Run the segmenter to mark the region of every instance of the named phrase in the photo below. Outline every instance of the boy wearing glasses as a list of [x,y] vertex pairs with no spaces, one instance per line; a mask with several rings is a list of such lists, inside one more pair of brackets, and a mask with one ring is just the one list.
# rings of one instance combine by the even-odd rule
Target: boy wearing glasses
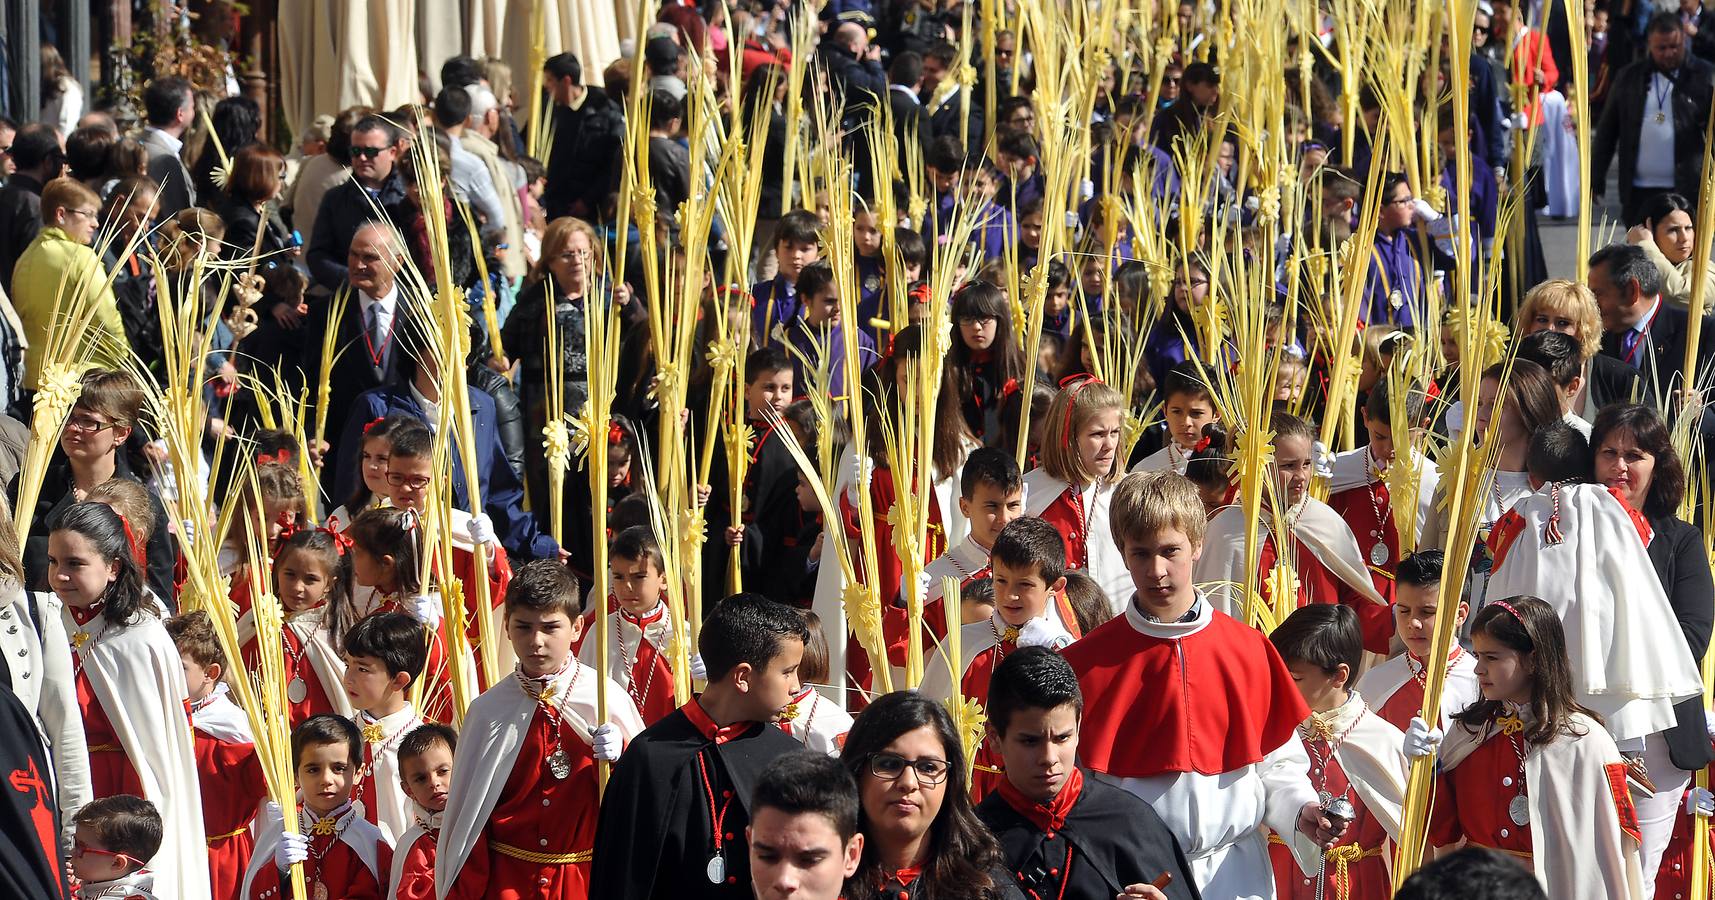
[[735,900],[752,897],[747,830],[752,823],[751,798],[763,770],[777,758],[800,748],[798,741],[770,723],[798,691],[798,669],[809,634],[804,618],[794,609],[754,594],[737,594],[722,601],[710,613],[697,640],[709,681],[703,693],[640,734],[615,766],[601,805],[589,894],[606,900],[676,900],[688,897]]
[[997,789],[981,802],[976,811],[999,841],[1007,868],[1031,896],[1082,900],[1194,898],[1199,894],[1177,839],[1147,803],[1103,780],[1086,775],[1076,764],[1084,705],[1076,674],[1060,654],[1035,646],[1008,657],[995,672],[989,692],[987,742],[1004,762],[1005,774]]
[[163,835],[163,821],[152,803],[137,796],[122,794],[93,801],[82,807],[77,816],[71,863],[72,874],[80,881],[76,894],[80,900],[112,899],[117,900],[156,900],[152,891],[154,878],[144,867],[159,849]]

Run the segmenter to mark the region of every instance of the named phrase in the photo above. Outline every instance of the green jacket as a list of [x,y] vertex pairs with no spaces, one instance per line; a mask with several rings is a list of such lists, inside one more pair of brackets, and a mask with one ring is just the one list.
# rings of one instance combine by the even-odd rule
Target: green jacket
[[97,293],[81,305],[86,316],[93,317],[87,339],[94,342],[91,362],[97,366],[117,368],[128,345],[117,304],[96,252],[73,239],[58,227],[45,227],[18,259],[13,276],[12,300],[24,328],[26,384],[31,391],[37,389],[51,329],[55,326],[56,301],[63,290],[67,295],[61,314],[66,315],[75,307],[69,294],[78,289]]

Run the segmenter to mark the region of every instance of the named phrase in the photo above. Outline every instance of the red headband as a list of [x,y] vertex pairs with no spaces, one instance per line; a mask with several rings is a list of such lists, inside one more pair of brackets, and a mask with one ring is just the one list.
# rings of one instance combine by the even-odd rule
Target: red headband
[[1080,373],[1068,376],[1060,381],[1060,387],[1068,393],[1069,397],[1063,431],[1062,441],[1064,446],[1071,446],[1074,439],[1072,433],[1072,419],[1076,404],[1078,394],[1086,387],[1092,384],[1100,384],[1101,380],[1092,375]]
[[260,465],[269,464],[277,464],[287,466],[292,465],[292,450],[283,448],[274,453],[268,454],[259,454],[255,461]]
[[1518,621],[1521,626],[1525,624],[1520,613],[1507,601],[1498,599],[1491,602],[1513,616]]
[[132,527],[124,515],[118,514],[123,530],[134,561],[140,568],[147,568],[147,557],[145,545],[137,537]]
[[608,432],[608,441],[610,445],[617,445],[623,443],[626,436],[624,431],[620,424],[616,421],[610,421]]
[[384,421],[385,417],[379,417],[374,419],[373,419],[364,425],[362,431],[364,435],[368,435],[377,425]]

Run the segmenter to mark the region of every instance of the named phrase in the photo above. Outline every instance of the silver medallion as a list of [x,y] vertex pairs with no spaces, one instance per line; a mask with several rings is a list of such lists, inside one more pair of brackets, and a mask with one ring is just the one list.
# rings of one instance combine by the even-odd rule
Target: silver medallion
[[567,778],[571,771],[571,765],[568,757],[563,749],[557,749],[547,758],[547,764],[550,772],[555,779],[563,780]]
[[307,696],[307,685],[300,677],[293,677],[288,683],[286,692],[288,700],[292,703],[296,704],[304,702]]
[[1522,827],[1528,825],[1530,821],[1530,813],[1528,797],[1524,793],[1514,797],[1510,802],[1508,808],[1509,818],[1517,825]]
[[1335,796],[1327,790],[1323,790],[1318,792],[1318,802],[1319,806],[1325,809],[1331,802]]
[[323,882],[316,881],[311,890],[313,900],[328,900],[329,896],[329,891],[327,887]]
[[1385,543],[1379,542],[1372,546],[1369,555],[1369,559],[1372,565],[1379,566],[1385,565],[1389,560],[1390,555]]
[[725,879],[725,866],[723,856],[718,852],[710,858],[705,870],[706,876],[711,884],[722,884]]

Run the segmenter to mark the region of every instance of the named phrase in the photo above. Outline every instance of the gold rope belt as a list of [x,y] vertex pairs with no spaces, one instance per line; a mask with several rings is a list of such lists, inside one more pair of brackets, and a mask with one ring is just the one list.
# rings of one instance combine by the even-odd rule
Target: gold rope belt
[[122,747],[115,744],[99,744],[97,745],[92,745],[87,748],[87,752],[91,753],[110,752],[124,752]]
[[[1365,849],[1355,844],[1337,846],[1326,850],[1324,855],[1327,861],[1332,864],[1332,871],[1326,872],[1334,887],[1337,900],[1349,900],[1351,886],[1349,870],[1350,865],[1363,859],[1378,857],[1383,855],[1383,847],[1377,847]],[[1288,847],[1287,843],[1275,833],[1270,832],[1267,839],[1269,844]]]
[[207,837],[206,842],[210,847],[222,841],[235,837],[244,833],[248,830],[248,826],[241,826],[241,827],[226,833]]
[[1533,853],[1529,851],[1521,851],[1489,845],[1474,841],[1467,840],[1467,845],[1493,850],[1523,860],[1533,860]]
[[493,851],[507,857],[539,865],[563,866],[590,862],[593,858],[593,849],[578,851],[568,854],[556,854],[536,852],[491,840],[488,845]]

